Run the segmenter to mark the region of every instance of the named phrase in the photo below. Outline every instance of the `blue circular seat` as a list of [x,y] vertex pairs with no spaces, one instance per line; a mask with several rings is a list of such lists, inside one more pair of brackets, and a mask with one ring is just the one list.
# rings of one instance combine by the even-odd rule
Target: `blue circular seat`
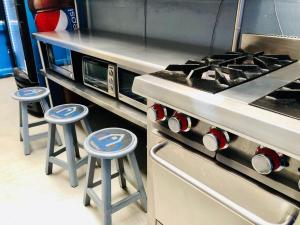
[[50,92],[47,88],[43,87],[27,87],[29,88],[24,88],[17,91],[12,95],[13,98],[19,101],[24,102],[30,102],[39,101],[44,98],[48,96],[50,93]]
[[57,124],[61,125],[73,123],[78,121],[86,117],[89,111],[87,107],[83,105],[77,104],[63,104],[65,105],[60,105],[52,108],[45,113],[45,117],[46,121],[53,124]]
[[107,128],[95,132],[91,134],[86,138],[84,143],[84,147],[88,153],[97,158],[109,159],[120,158],[125,156],[134,151],[137,145],[137,138],[135,134],[125,129],[119,128]]

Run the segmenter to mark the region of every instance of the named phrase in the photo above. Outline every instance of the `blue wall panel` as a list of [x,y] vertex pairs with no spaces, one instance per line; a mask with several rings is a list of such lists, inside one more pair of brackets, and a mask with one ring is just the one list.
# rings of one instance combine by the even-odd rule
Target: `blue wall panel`
[[12,67],[13,67],[10,54],[8,52],[8,48],[7,48],[9,40],[8,39],[7,28],[4,22],[2,21],[0,21],[0,78],[3,77],[5,77],[12,74]]

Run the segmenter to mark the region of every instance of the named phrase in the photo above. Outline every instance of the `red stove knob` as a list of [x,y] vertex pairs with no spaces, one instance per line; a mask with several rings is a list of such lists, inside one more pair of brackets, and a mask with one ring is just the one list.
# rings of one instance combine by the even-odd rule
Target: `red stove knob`
[[229,136],[228,132],[215,128],[211,128],[210,132],[203,136],[203,143],[207,150],[212,151],[222,150],[228,148],[230,140],[230,136]]
[[258,147],[255,155],[253,156],[251,161],[252,163],[253,168],[259,173],[265,175],[267,175],[273,172],[274,171],[278,171],[282,169],[282,164],[281,166],[282,159],[282,155],[280,155],[276,152],[275,151],[268,148],[262,147]]
[[155,104],[149,108],[148,111],[148,115],[151,121],[155,122],[158,121],[163,121],[167,119],[167,108],[159,104]]
[[173,131],[175,133],[184,132],[188,132],[191,128],[192,124],[191,119],[190,117],[185,115],[181,113],[175,113],[168,121],[168,125],[171,131]]

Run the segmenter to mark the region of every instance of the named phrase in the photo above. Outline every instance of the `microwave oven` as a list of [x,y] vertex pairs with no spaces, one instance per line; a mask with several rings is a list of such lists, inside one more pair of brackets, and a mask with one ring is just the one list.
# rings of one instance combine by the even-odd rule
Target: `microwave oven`
[[46,49],[47,52],[49,69],[64,76],[73,80],[75,80],[74,75],[72,63],[71,51],[68,49],[63,48],[55,45],[47,44]]
[[88,56],[82,56],[82,67],[83,81],[85,85],[107,94],[111,96],[116,97],[121,101],[126,103],[130,105],[143,111],[147,111],[146,99],[140,96],[133,93],[132,90],[133,81],[136,76],[139,76],[139,74],[133,72],[117,66],[116,64],[95,58]]
[[106,61],[94,58],[87,56],[83,56],[82,61],[82,67],[83,81],[85,85],[107,94],[114,97],[117,97],[116,89],[117,83],[117,76],[116,74],[117,70],[117,65]]

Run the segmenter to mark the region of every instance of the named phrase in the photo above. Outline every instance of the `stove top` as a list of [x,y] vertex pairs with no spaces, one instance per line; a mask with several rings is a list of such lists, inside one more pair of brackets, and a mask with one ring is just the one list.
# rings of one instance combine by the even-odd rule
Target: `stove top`
[[190,60],[182,65],[173,64],[168,66],[165,70],[150,74],[152,75],[204,91],[209,92],[214,94],[252,80],[286,66],[296,61],[292,59],[287,55],[268,55],[263,52],[259,52],[254,54],[241,51],[237,52],[230,52],[220,55],[214,55],[206,57],[199,61]]
[[300,79],[299,79],[269,94],[268,95],[253,102],[251,105],[255,106],[271,111],[285,115],[291,117],[298,119],[300,119]]

